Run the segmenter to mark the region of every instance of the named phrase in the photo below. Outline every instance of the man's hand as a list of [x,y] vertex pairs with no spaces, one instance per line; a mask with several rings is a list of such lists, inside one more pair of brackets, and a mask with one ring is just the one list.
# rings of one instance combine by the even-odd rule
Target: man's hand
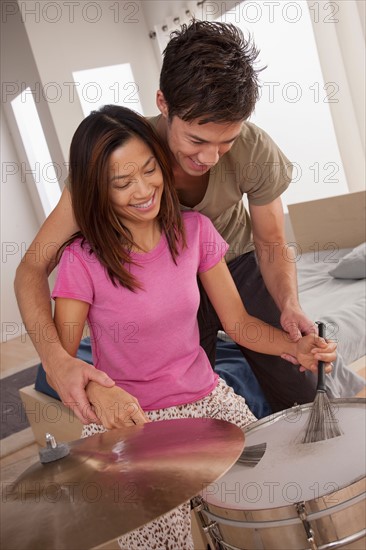
[[100,385],[93,381],[87,385],[86,392],[89,400],[101,424],[108,429],[129,426],[140,425],[151,421],[145,415],[137,399],[123,389],[116,386],[107,388]]
[[290,340],[295,342],[299,340],[301,336],[313,333],[317,335],[317,328],[314,322],[307,318],[307,317],[302,310],[297,304],[293,306],[288,306],[282,310],[282,312],[280,320],[283,330],[287,332]]
[[99,423],[98,417],[93,410],[86,394],[85,389],[90,381],[94,381],[101,385],[109,388],[115,385],[114,381],[105,373],[98,370],[94,367],[83,361],[65,354],[61,365],[53,367],[52,372],[47,371],[47,380],[50,384],[57,392],[63,403],[71,409],[84,425],[93,422]]
[[309,370],[315,373],[317,372],[318,365],[318,361],[323,361],[325,364],[325,372],[328,373],[332,371],[332,362],[335,361],[337,355],[335,349],[336,351],[337,344],[333,342],[328,342],[317,335],[313,334],[302,337],[296,344],[296,356],[297,362],[301,365],[299,370],[302,371]]
[[[316,324],[306,317],[306,316],[299,306],[287,306],[282,312],[280,319],[281,325],[284,330],[288,335],[290,341],[296,342],[304,335],[313,334],[317,334],[318,332]],[[296,358],[288,354],[284,354],[280,357],[295,365],[299,364]]]

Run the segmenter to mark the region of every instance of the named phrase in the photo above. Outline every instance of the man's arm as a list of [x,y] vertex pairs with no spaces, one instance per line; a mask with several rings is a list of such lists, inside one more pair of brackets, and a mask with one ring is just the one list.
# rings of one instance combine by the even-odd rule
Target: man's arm
[[[138,401],[135,397],[117,386],[107,388],[102,386],[96,382],[90,381],[86,389],[86,393],[88,397],[88,402],[86,407],[83,411],[84,417],[89,418],[95,415],[104,426],[108,429],[138,424],[142,424],[149,421],[142,410]],[[85,302],[74,299],[58,297],[55,301],[55,305],[54,322],[61,342],[64,348],[71,356],[75,356],[79,346],[90,305]]]
[[300,307],[298,296],[296,265],[291,254],[291,250],[287,245],[284,229],[284,216],[281,198],[277,198],[269,204],[261,206],[249,204],[250,213],[252,222],[253,236],[260,269],[265,283],[269,292],[273,298],[281,313],[281,325],[289,334],[292,340],[297,340],[301,335],[316,331],[314,323],[307,318]]
[[48,378],[64,403],[72,409],[82,422],[88,422],[98,420],[91,414],[87,417],[83,415],[89,403],[84,390],[90,379],[106,386],[113,386],[114,382],[105,374],[84,362],[71,356],[62,346],[52,318],[52,314],[48,278],[54,267],[57,250],[72,234],[78,230],[73,214],[70,193],[65,189],[57,206],[44,223],[18,267],[15,280],[15,291],[19,307],[23,320],[34,345],[40,357]]

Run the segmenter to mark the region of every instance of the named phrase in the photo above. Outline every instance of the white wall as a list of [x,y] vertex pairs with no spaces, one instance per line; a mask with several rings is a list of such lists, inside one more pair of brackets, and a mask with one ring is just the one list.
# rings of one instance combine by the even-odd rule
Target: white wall
[[[1,24],[1,70],[2,90],[1,123],[1,168],[2,172],[1,193],[1,239],[2,243],[1,276],[1,299],[0,312],[3,342],[24,332],[13,289],[13,282],[16,268],[37,232],[44,218],[43,212],[28,165],[24,149],[15,121],[10,101],[28,86],[34,89],[39,79],[37,68],[17,5],[16,0],[8,0],[3,5]],[[52,158],[57,163],[62,163],[62,154],[46,101],[41,97],[37,104],[38,111],[47,139]]]
[[[2,11],[1,26],[1,72],[4,95],[2,134],[2,169],[9,169],[9,162],[13,162],[18,172],[2,181],[1,194],[2,213],[1,228],[4,257],[2,261],[1,320],[8,332],[2,335],[4,339],[17,336],[21,327],[21,320],[13,290],[13,281],[17,265],[43,221],[43,213],[34,189],[31,174],[24,176],[24,170],[28,169],[25,153],[11,108],[11,102],[27,85],[33,90],[38,111],[53,161],[62,169],[60,180],[61,188],[67,172],[68,149],[72,135],[83,117],[82,111],[75,89],[72,85],[72,71],[130,62],[145,114],[156,114],[155,93],[158,86],[159,66],[152,48],[140,1],[117,1],[90,2],[83,0],[76,2],[50,2],[6,0]],[[121,88],[122,95],[131,91]],[[73,4],[74,13],[70,11]]]
[[251,120],[269,133],[294,165],[293,182],[282,197],[285,205],[322,198],[332,195],[347,193],[348,187],[331,115],[330,106],[332,101],[340,102],[343,98],[337,82],[328,83],[324,82],[311,21],[315,14],[309,11],[307,3],[302,1],[280,3],[274,0],[258,0],[240,3],[232,14],[224,14],[221,20],[234,23],[243,30],[245,36],[251,35],[259,51],[258,66],[266,68],[259,75],[261,86],[261,95]]
[[[360,191],[365,188],[366,165],[365,140],[366,70],[365,30],[365,0],[349,0],[330,3],[325,0],[315,3],[308,0],[308,4],[312,12],[312,25],[325,81],[336,82],[339,88],[337,96],[338,101],[334,101],[330,105],[334,126],[347,179],[349,190],[353,192]],[[331,9],[334,13],[329,17]]]
[[225,0],[225,2],[221,2],[209,0],[202,2],[195,0],[175,0],[171,1],[165,0],[143,0],[143,9],[149,30],[149,34],[152,33],[155,35],[151,41],[159,66],[161,65],[162,57],[161,53],[165,48],[170,38],[170,32],[178,28],[183,24],[188,24],[192,16],[199,20],[207,20],[212,21],[218,18],[221,13],[233,10],[238,3],[238,0]]
[[31,201],[27,186],[19,168],[20,164],[9,131],[3,110],[1,108],[1,166],[2,170],[1,187],[1,237],[2,243],[1,266],[1,341],[6,341],[24,332],[13,289],[13,282],[16,268],[38,229],[39,225]]
[[[18,129],[11,106],[11,101],[27,88],[35,89],[39,88],[40,79],[37,67],[18,7],[16,0],[7,0],[3,5],[1,24],[1,62],[2,100],[8,125],[20,162],[20,167],[25,175],[25,179],[31,199],[40,225],[44,219],[44,212],[34,184],[34,179],[31,172],[35,172],[35,177],[39,178],[36,172],[28,163],[24,147]],[[50,114],[49,106],[42,94],[38,94],[35,98],[38,114],[45,133],[52,160],[62,167],[63,158],[58,139]]]
[[[3,3],[1,43],[2,80],[7,86],[4,107],[5,119],[2,125],[2,169],[9,162],[16,162],[19,169],[25,161],[25,155],[10,106],[11,99],[20,93],[22,85],[29,85],[35,92],[37,107],[53,161],[63,168],[60,186],[68,170],[66,164],[70,140],[75,129],[83,117],[82,111],[72,80],[73,71],[131,62],[144,113],[148,115],[156,113],[155,92],[158,87],[160,55],[156,48],[157,42],[149,37],[149,32],[167,19],[174,17],[187,7],[195,10],[196,17],[202,19],[215,19],[238,3],[231,0],[225,2],[209,0],[197,8],[197,0],[101,0],[94,2],[89,0],[45,2],[37,0],[7,0]],[[8,248],[6,260],[2,264],[2,298],[1,305],[2,321],[21,323],[13,292],[13,279],[16,265],[21,260],[17,250],[28,245],[42,222],[42,214],[29,177],[22,178],[20,172],[12,176],[8,175],[1,188],[2,218],[1,227],[3,243],[15,243],[12,254]],[[348,158],[352,157],[352,131],[347,131],[340,147],[348,147]],[[359,168],[361,155],[357,153],[347,164],[348,171]],[[364,14],[364,2],[337,2],[344,10],[350,3]],[[268,115],[261,125],[272,134],[272,116]],[[326,81],[337,79],[333,74],[326,74],[327,64],[325,59],[322,68]],[[352,102],[357,103],[364,97],[358,88]],[[364,185],[364,179],[357,177],[353,178],[353,185]],[[293,139],[303,139],[298,132],[293,134]],[[306,44],[299,44],[299,48],[306,52]],[[330,29],[324,24],[320,34]],[[363,71],[362,63],[358,63],[359,73]],[[334,57],[334,52],[329,51],[330,58]],[[348,32],[352,35],[353,29],[349,27]],[[259,0],[246,2],[256,4]],[[134,107],[126,101],[126,106]],[[121,87],[121,94],[126,92]],[[343,25],[342,34],[346,31]]]
[[[50,98],[49,107],[63,153],[65,161],[68,157],[68,151],[70,142],[77,125],[81,122],[83,115],[73,81],[72,72],[82,70],[130,62],[145,115],[154,114],[158,111],[155,106],[155,94],[151,91],[157,89],[159,70],[157,61],[152,50],[147,27],[140,1],[121,1],[103,0],[103,2],[91,2],[87,0],[76,2],[53,2],[45,3],[26,0],[17,3],[21,6],[26,30],[37,65],[43,93]],[[122,84],[117,92],[127,97],[129,90],[124,90]],[[126,98],[126,106],[133,107]],[[42,6],[50,6],[43,11]]]

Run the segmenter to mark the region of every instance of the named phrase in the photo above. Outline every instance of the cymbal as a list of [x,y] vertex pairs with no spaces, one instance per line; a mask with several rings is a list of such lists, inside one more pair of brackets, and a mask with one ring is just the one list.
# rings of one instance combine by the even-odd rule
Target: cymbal
[[112,430],[70,443],[70,455],[48,464],[37,463],[24,472],[11,486],[3,484],[1,519],[1,546],[3,550],[86,550],[110,541],[149,522],[188,500],[226,473],[235,462],[243,449],[244,435],[241,429],[231,423],[214,419],[199,418],[171,420],[147,423],[140,426]]

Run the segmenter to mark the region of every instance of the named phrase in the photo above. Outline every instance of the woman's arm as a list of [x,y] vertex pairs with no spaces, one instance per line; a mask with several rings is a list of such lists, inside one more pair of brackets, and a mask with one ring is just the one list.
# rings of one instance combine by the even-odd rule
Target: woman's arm
[[91,381],[86,388],[86,392],[95,413],[98,417],[101,424],[108,429],[143,424],[150,421],[145,414],[136,398],[121,388],[117,386],[110,388],[106,388],[95,382]]
[[[246,348],[265,354],[281,356],[286,354],[295,357],[301,365],[300,370],[306,369],[316,372],[318,360],[330,363],[336,359],[336,343],[327,343],[321,338],[314,334],[310,334],[295,342],[291,341],[289,335],[285,332],[275,328],[248,314],[243,304],[237,289],[225,262],[221,261],[208,271],[198,274],[208,296],[218,315],[225,331],[234,341]],[[326,368],[327,373],[332,369],[329,364]]]
[[75,357],[81,340],[90,306],[87,302],[69,298],[55,297],[55,303],[54,322],[62,346],[71,356]]
[[[95,421],[95,415],[98,422],[103,424],[107,429],[138,424],[142,424],[149,421],[141,408],[137,399],[127,392],[117,386],[111,387],[105,387],[94,381],[90,381],[86,388],[86,394],[90,403],[85,408],[82,412],[85,418],[91,417],[90,422]],[[55,310],[54,321],[61,342],[65,350],[72,356],[76,355],[80,342],[90,306],[87,302],[66,298],[55,298]]]

